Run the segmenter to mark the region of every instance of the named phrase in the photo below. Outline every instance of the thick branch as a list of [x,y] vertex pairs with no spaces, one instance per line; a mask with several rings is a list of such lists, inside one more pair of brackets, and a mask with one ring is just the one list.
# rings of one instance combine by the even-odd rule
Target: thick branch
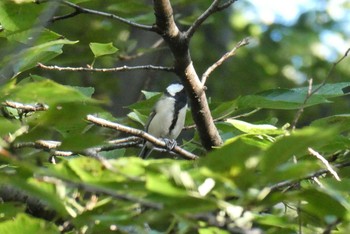
[[157,70],[170,72],[174,72],[174,68],[172,67],[167,67],[150,65],[132,66],[126,66],[111,68],[102,68],[82,67],[65,67],[55,66],[57,65],[51,66],[45,65],[41,63],[38,63],[38,67],[42,69],[49,70],[67,71],[82,72],[122,72],[126,71],[145,70]]
[[189,37],[178,29],[174,20],[172,7],[169,0],[154,0],[154,7],[156,18],[156,27],[158,32],[168,44],[174,56],[175,62],[175,71],[185,86],[187,93],[191,103],[191,107],[192,115],[197,127],[202,144],[207,150],[211,150],[213,146],[218,146],[222,144],[222,140],[213,121],[205,93],[203,91],[203,87],[196,72],[192,62],[189,50]]
[[[124,132],[132,135],[140,137],[148,141],[157,146],[162,148],[166,148],[167,147],[165,142],[141,130],[133,128],[116,123],[114,123],[104,119],[96,117],[92,115],[88,115],[87,118],[88,121],[97,125]],[[191,159],[196,159],[199,157],[187,151],[178,146],[176,146],[170,151],[172,151],[186,158]]]

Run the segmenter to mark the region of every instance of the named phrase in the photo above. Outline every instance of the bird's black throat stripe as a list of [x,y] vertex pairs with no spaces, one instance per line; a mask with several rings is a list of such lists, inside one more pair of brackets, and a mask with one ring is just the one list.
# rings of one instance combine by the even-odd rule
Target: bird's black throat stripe
[[176,124],[178,120],[179,111],[187,104],[187,96],[184,89],[177,94],[176,93],[176,97],[174,97],[175,101],[174,111],[173,115],[173,119],[171,124],[169,128],[169,135],[173,129],[174,129]]

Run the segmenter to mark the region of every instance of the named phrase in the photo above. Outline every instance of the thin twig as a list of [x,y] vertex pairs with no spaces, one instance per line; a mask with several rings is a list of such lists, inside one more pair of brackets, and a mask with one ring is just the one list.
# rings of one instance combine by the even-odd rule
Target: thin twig
[[[71,2],[62,0],[57,0],[63,4],[72,8],[76,11],[72,13],[62,16],[58,16],[53,18],[51,21],[52,22],[59,20],[70,18],[80,14],[89,14],[101,16],[113,19],[123,23],[131,26],[137,28],[148,31],[155,31],[155,28],[152,26],[136,23],[134,22],[121,17],[110,13],[94,10],[80,6]],[[38,4],[43,3],[48,1],[37,0],[34,2]]]
[[222,4],[217,7],[220,11],[228,7],[233,4],[233,3],[237,1],[238,0],[228,0],[228,1]]
[[126,66],[111,68],[102,68],[82,67],[62,67],[54,65],[52,66],[45,65],[41,63],[38,63],[37,66],[38,67],[42,69],[49,70],[67,71],[82,72],[122,72],[126,71],[143,70],[156,70],[161,71],[174,72],[174,68],[172,67],[167,67],[150,65],[130,66]]
[[196,30],[200,27],[207,18],[214,13],[222,10],[226,8],[236,1],[238,0],[230,0],[225,3],[221,5],[219,5],[219,4],[221,0],[214,0],[212,4],[208,7],[206,11],[202,13],[190,27],[186,32],[185,35],[188,37],[186,38],[191,38],[194,34]]
[[306,105],[309,99],[324,86],[326,85],[326,83],[331,76],[335,69],[337,65],[341,62],[347,57],[350,52],[350,47],[345,53],[339,60],[332,64],[332,66],[325,78],[319,86],[310,92],[310,82],[311,84],[311,90],[312,88],[312,79],[309,80],[309,89],[307,94],[305,98],[303,103],[297,112],[292,123],[291,127],[293,130],[295,129],[297,124]]
[[77,15],[79,15],[81,12],[76,9],[75,10],[75,11],[71,13],[65,15],[59,16],[55,16],[51,19],[50,20],[50,21],[48,22],[53,23],[56,21],[62,20],[74,17]]
[[[88,121],[97,125],[100,126],[120,131],[136,136],[140,137],[148,141],[157,146],[162,148],[166,148],[166,143],[163,141],[151,135],[144,131],[126,126],[103,119],[92,115],[88,115],[87,118]],[[199,157],[194,154],[185,150],[178,146],[176,146],[170,151],[172,151],[186,158],[191,159],[196,159]]]
[[216,62],[207,69],[202,76],[201,82],[203,86],[206,82],[207,79],[212,72],[226,60],[236,54],[237,49],[246,45],[249,44],[249,40],[248,38],[244,38],[244,39],[238,42],[234,48],[230,51],[226,53]]
[[310,154],[314,156],[322,162],[326,167],[329,172],[334,176],[336,180],[341,181],[341,180],[337,173],[332,167],[326,159],[320,154],[316,151],[314,150],[310,147],[309,146],[308,150]]
[[[322,169],[320,170],[315,172],[307,176],[300,179],[290,180],[283,181],[270,186],[269,187],[270,191],[275,191],[285,187],[289,187],[294,185],[294,184],[298,183],[303,180],[313,179],[311,178],[322,176],[322,175],[330,173],[331,172],[327,169]],[[334,168],[338,168],[338,169],[350,166],[350,161],[347,161],[345,162],[333,165]]]
[[[124,55],[120,54],[119,53],[118,58],[123,61],[135,59],[140,57],[144,55],[151,50],[145,50],[147,51],[142,51],[135,53],[137,54],[129,55]],[[161,38],[157,40],[154,44],[149,47],[150,49],[154,49],[158,48],[164,43],[164,39],[162,38]]]

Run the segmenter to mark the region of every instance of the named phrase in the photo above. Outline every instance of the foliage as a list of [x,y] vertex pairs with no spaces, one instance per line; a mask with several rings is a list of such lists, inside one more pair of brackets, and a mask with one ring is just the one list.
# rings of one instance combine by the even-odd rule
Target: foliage
[[[337,65],[338,72],[325,76],[330,69],[325,60],[302,65],[300,70],[313,70],[322,76],[318,81],[328,80],[324,86],[317,85],[297,87],[286,79],[273,79],[283,75],[279,68],[286,65],[287,55],[298,52],[305,61],[314,55],[301,53],[316,39],[313,30],[300,18],[294,28],[283,29],[282,25],[274,24],[257,36],[262,43],[254,49],[239,49],[235,63],[221,66],[222,73],[209,78],[208,93],[212,92],[211,110],[225,144],[195,161],[169,158],[169,154],[160,154],[161,159],[141,159],[136,156],[139,148],[108,148],[97,156],[90,151],[124,135],[115,131],[95,126],[85,120],[88,114],[95,114],[106,119],[141,129],[153,105],[159,97],[159,93],[143,91],[147,100],[127,102],[128,114],[116,119],[105,107],[109,102],[109,94],[115,92],[123,75],[113,74],[113,80],[104,73],[94,74],[42,70],[36,67],[38,63],[50,62],[54,64],[98,67],[119,66],[130,55],[154,56],[165,48],[152,48],[139,36],[141,43],[131,39],[131,29],[122,24],[114,25],[109,19],[83,15],[55,22],[44,27],[39,23],[45,12],[52,18],[45,4],[34,4],[28,1],[1,1],[0,6],[1,85],[0,90],[1,113],[0,120],[0,196],[4,200],[0,205],[0,233],[154,233],[247,233],[252,230],[265,233],[350,233],[350,199],[349,146],[350,116],[344,108],[350,83],[339,78],[349,73],[349,68],[341,63]],[[134,0],[128,4],[77,0],[71,2],[113,13],[140,23],[153,23],[152,8]],[[193,61],[204,61],[196,67],[202,71],[220,56],[224,47],[203,56],[207,34],[204,30],[193,38]],[[190,24],[212,1],[178,1],[171,1],[181,15],[175,16],[186,25]],[[246,22],[241,14],[236,12],[230,18],[232,26],[240,37],[254,34],[261,25]],[[191,128],[184,133],[183,148],[197,154],[203,154],[195,130]],[[226,12],[211,17],[204,29],[219,35],[224,30],[221,21]],[[306,108],[302,125],[293,130],[290,126],[295,115],[302,108]],[[8,105],[8,101],[33,106],[49,108],[41,111],[30,111]],[[300,32],[314,35],[306,38],[309,42],[288,46]],[[285,33],[285,44],[267,38],[275,31]],[[127,88],[121,95],[130,96],[136,83],[130,75]],[[156,60],[170,64],[171,59],[167,51]],[[333,165],[326,164],[312,152],[317,152]],[[55,15],[67,14],[66,9],[58,8]],[[193,123],[189,113],[185,124],[190,127]],[[89,27],[76,27],[88,19]],[[340,179],[339,181],[329,172],[333,168]],[[220,39],[210,36],[209,41],[214,44]],[[288,36],[288,30],[298,33]],[[330,111],[318,114],[327,107]],[[318,89],[308,98],[310,91]],[[49,158],[58,162],[50,163]],[[339,79],[331,80],[335,75]]]

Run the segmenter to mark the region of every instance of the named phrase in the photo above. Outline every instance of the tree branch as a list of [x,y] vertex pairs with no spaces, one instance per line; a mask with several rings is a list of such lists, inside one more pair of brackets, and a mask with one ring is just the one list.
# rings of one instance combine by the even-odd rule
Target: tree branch
[[218,4],[222,1],[220,0],[214,0],[213,2],[206,11],[202,13],[190,27],[185,33],[187,37],[187,38],[191,38],[194,34],[195,32],[209,16],[216,12],[220,11],[226,8],[238,0],[230,0],[225,3],[221,5]]
[[305,98],[303,103],[297,112],[292,123],[291,128],[294,130],[301,116],[308,101],[311,97],[313,95],[319,91],[322,87],[326,85],[326,83],[331,76],[335,69],[337,65],[343,61],[348,55],[350,52],[350,47],[345,53],[339,60],[332,64],[332,66],[327,75],[320,85],[312,91],[312,79],[309,80],[309,90]]
[[65,15],[59,16],[55,16],[51,19],[50,20],[50,21],[48,22],[53,23],[56,21],[62,20],[74,17],[77,15],[78,15],[82,12],[79,12],[76,8],[75,11],[71,13]]
[[201,78],[202,85],[205,85],[207,79],[212,72],[226,60],[231,57],[235,55],[237,50],[241,47],[242,47],[249,44],[249,40],[248,38],[244,38],[244,39],[238,42],[234,48],[230,51],[224,54],[220,59],[207,69],[203,75],[202,76],[202,80]]
[[82,67],[65,67],[55,66],[57,65],[51,66],[45,65],[41,63],[38,63],[37,66],[38,67],[42,69],[49,70],[67,71],[80,72],[123,72],[127,71],[144,70],[154,70],[170,72],[174,72],[174,68],[172,67],[167,67],[150,65],[132,66],[126,66],[111,68],[102,68]]
[[26,113],[40,111],[44,111],[48,109],[49,107],[46,105],[41,103],[37,103],[33,105],[25,104],[20,103],[11,101],[5,101],[1,104],[4,106],[14,108],[22,111]]
[[185,87],[188,96],[191,103],[191,108],[193,119],[196,124],[201,141],[205,149],[210,150],[214,147],[222,145],[222,140],[214,123],[208,104],[205,92],[203,92],[203,86],[200,81],[192,62],[189,49],[189,42],[190,38],[184,33],[179,30],[174,20],[172,7],[169,0],[154,0],[154,9],[156,17],[156,23],[157,33],[160,34],[167,43],[175,59],[175,71]]
[[[314,177],[318,177],[325,174],[329,174],[330,172],[327,167],[327,169],[322,169],[313,173],[308,176],[304,177],[300,179],[283,181],[273,185],[269,186],[270,191],[275,191],[281,189],[285,187],[293,186],[294,184],[298,183],[303,180],[306,180],[311,179]],[[339,168],[337,169],[348,167],[350,166],[350,161],[346,161],[338,164],[333,165],[334,168]]]
[[339,176],[336,171],[335,171],[327,160],[320,154],[316,151],[310,147],[309,146],[308,150],[311,155],[316,157],[318,159],[325,165],[327,169],[334,177],[337,181],[341,181],[340,177]]
[[[94,10],[87,8],[85,8],[71,2],[63,0],[59,0],[61,3],[69,7],[73,8],[76,12],[62,16],[55,17],[50,21],[53,22],[59,20],[70,18],[80,14],[89,14],[101,16],[113,19],[118,21],[136,28],[148,31],[153,31],[155,30],[153,26],[150,26],[137,23],[134,22],[118,16],[113,14],[100,11]],[[42,1],[43,0],[36,0],[35,3],[39,4],[44,2],[48,2],[46,0]]]
[[[157,146],[162,148],[166,148],[166,143],[163,141],[141,130],[133,128],[116,123],[114,123],[104,119],[96,117],[92,115],[88,115],[86,119],[90,122],[96,124],[96,125],[120,131],[136,136],[140,137],[148,141]],[[172,151],[186,158],[191,159],[196,159],[199,157],[192,153],[185,150],[178,146],[176,146],[170,151]]]

